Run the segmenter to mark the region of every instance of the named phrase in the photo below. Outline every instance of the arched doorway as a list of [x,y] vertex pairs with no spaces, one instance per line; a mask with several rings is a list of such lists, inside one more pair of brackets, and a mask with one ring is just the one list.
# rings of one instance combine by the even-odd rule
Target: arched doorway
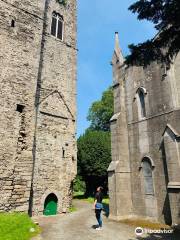
[[57,207],[58,199],[54,193],[50,193],[52,194],[49,194],[45,200],[44,205],[44,209],[43,214],[47,216],[50,215],[56,215],[57,213]]

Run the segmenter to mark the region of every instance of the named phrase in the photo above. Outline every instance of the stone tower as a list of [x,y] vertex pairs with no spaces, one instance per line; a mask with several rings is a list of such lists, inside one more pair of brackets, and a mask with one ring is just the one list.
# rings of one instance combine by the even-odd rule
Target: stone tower
[[0,89],[1,93],[0,98],[0,138],[0,192],[1,196],[0,203],[0,211],[24,211],[34,215],[51,212],[48,208],[48,201],[54,201],[54,210],[53,214],[67,211],[71,201],[71,190],[72,182],[76,174],[76,142],[75,138],[76,128],[76,58],[77,54],[76,43],[76,0],[61,1],[53,0],[43,0],[39,1],[31,0],[18,1],[12,0],[0,0],[0,77]]

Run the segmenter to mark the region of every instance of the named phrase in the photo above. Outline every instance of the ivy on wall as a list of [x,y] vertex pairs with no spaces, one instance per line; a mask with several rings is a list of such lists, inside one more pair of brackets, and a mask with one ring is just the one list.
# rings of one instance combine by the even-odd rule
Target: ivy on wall
[[61,4],[65,6],[67,5],[67,0],[55,0],[60,4]]

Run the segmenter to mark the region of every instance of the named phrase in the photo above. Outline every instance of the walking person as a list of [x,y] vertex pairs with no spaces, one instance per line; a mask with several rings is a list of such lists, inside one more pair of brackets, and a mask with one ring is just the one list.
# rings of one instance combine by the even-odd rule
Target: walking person
[[103,195],[102,191],[103,189],[102,187],[98,187],[97,190],[96,194],[95,195],[94,207],[95,211],[95,215],[98,222],[98,228],[97,226],[96,230],[102,230],[102,221],[101,212],[103,208],[102,199],[103,201]]

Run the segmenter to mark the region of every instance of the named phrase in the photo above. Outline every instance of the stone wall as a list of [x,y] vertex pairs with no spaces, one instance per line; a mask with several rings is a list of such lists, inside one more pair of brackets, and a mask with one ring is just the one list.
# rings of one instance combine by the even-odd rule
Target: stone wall
[[[0,28],[1,32],[0,41],[0,71],[1,75],[0,86],[1,95],[0,104],[1,117],[0,136],[1,136],[0,147],[1,158],[0,165],[0,190],[2,198],[0,200],[0,211],[14,210],[19,211],[32,211],[36,214],[43,212],[45,194],[53,192],[59,196],[59,211],[66,210],[70,203],[71,197],[71,183],[76,173],[76,143],[75,139],[76,125],[76,30],[76,2],[69,0],[66,8],[55,1],[27,1],[0,0]],[[51,22],[52,12],[55,10],[64,16],[64,39],[61,41],[50,35]]]
[[[127,67],[123,64],[121,51],[117,46],[117,35],[116,38],[115,51],[112,62],[113,68],[114,83],[115,114],[112,118],[111,126],[112,142],[112,162],[109,167],[109,188],[110,196],[110,216],[115,217],[118,219],[129,217],[147,218],[156,221],[164,222],[170,224],[179,224],[180,218],[179,197],[180,181],[179,177],[180,167],[180,127],[179,122],[180,108],[179,95],[180,97],[179,82],[180,67],[179,63],[180,53],[176,56],[172,65],[168,69],[164,64],[152,62],[148,67],[134,66]],[[150,163],[152,175],[151,180],[146,186],[143,165],[145,158]],[[131,176],[127,177],[122,184],[124,166],[130,163],[130,171],[125,172]],[[128,148],[125,147],[126,138],[124,134],[126,126],[128,135]],[[132,200],[132,210],[126,207]],[[128,200],[124,203],[124,196]],[[119,55],[115,54],[118,48]],[[152,190],[148,193],[147,188]],[[139,94],[141,91],[143,99]],[[125,101],[125,110],[123,107]],[[118,108],[119,114],[116,113]],[[117,185],[120,187],[118,191]],[[128,187],[130,183],[131,187]]]
[[[136,215],[140,215],[152,218],[162,222],[171,223],[170,209],[171,208],[170,203],[169,196],[167,192],[167,186],[164,168],[164,164],[162,154],[160,150],[160,146],[166,126],[169,124],[176,127],[174,128],[179,132],[179,126],[175,126],[174,111],[178,113],[178,109],[177,92],[174,92],[176,80],[172,71],[173,65],[165,77],[163,66],[154,63],[146,68],[136,67],[132,67],[128,69],[126,77],[126,89],[127,113],[129,132],[129,147],[131,164],[133,197],[134,213]],[[146,155],[154,161],[153,175],[154,195],[150,196],[146,195],[144,189],[144,181],[141,167],[141,162]],[[139,119],[137,105],[136,92],[139,87],[145,88],[147,92],[145,96],[146,114],[145,119]],[[171,157],[177,159],[177,156],[174,151]],[[175,168],[174,170],[175,177],[178,182],[178,174],[175,174]],[[178,170],[178,164],[176,161],[176,165],[173,166]]]
[[[0,210],[9,210],[14,209],[27,211],[31,181],[32,169],[32,150],[33,140],[34,118],[34,103],[38,69],[40,50],[40,42],[43,22],[39,15],[35,15],[34,7],[31,1],[24,1],[25,5],[18,2],[20,1],[0,1],[0,29],[1,33],[0,40],[0,60],[1,58],[0,71],[1,75],[0,88],[1,93],[0,96],[1,112],[0,116],[1,120],[0,132],[1,136],[0,147],[1,156],[0,167],[1,189]],[[43,12],[43,4],[39,4],[39,8],[36,9],[36,12]],[[13,19],[15,22],[15,27],[10,26]],[[26,4],[29,6],[29,11],[26,11]]]
[[[75,1],[69,1],[67,8],[54,1],[50,1],[48,6],[46,24],[44,31],[42,62],[43,62],[41,72],[39,100],[37,119],[36,144],[36,154],[34,170],[34,198],[33,211],[35,214],[43,211],[42,199],[47,191],[58,192],[60,196],[58,200],[58,212],[66,211],[71,202],[71,184],[76,174],[76,141],[75,137],[76,127],[75,121],[76,117],[76,42],[76,5]],[[64,32],[63,41],[60,40],[50,35],[50,30],[52,14],[53,10],[63,16],[64,20]]]

